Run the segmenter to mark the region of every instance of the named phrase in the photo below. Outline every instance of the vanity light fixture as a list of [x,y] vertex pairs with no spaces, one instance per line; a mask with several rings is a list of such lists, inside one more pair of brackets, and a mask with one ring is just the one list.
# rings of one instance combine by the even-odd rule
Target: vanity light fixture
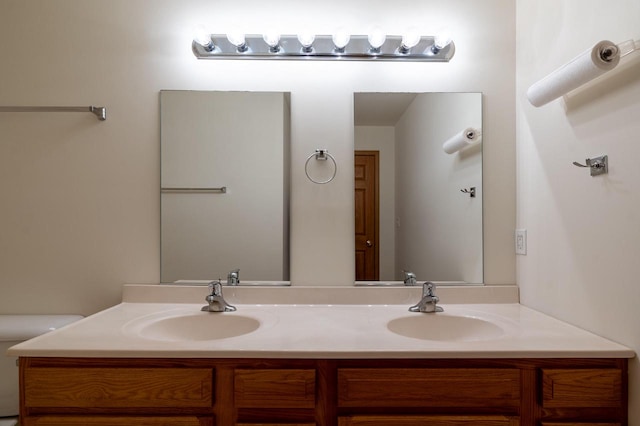
[[334,35],[316,35],[309,33],[301,33],[297,35],[284,35],[272,30],[261,35],[247,35],[238,33],[220,34],[209,34],[201,31],[193,37],[192,50],[197,59],[277,59],[300,60],[359,60],[447,62],[455,55],[455,46],[450,37],[432,36],[422,36],[414,29],[401,36],[385,34],[381,29],[376,27],[367,35],[350,35],[346,29],[337,30]]

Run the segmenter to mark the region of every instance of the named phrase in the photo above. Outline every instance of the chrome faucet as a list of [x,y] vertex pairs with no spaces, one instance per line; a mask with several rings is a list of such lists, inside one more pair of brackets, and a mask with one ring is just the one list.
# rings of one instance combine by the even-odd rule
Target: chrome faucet
[[202,307],[201,311],[212,312],[227,312],[236,311],[236,307],[229,304],[224,300],[222,293],[222,285],[220,280],[212,281],[208,284],[210,293],[205,299],[209,305]]
[[404,275],[405,273],[404,284],[406,286],[414,286],[417,284],[417,280],[416,275],[412,272],[403,270]]
[[437,306],[439,299],[435,294],[435,284],[431,282],[425,282],[423,285],[422,299],[415,305],[410,307],[408,311],[415,312],[431,313],[438,312],[442,312],[444,311],[443,307]]
[[240,269],[235,269],[231,271],[230,271],[227,278],[227,285],[232,286],[236,286],[240,284],[239,273]]

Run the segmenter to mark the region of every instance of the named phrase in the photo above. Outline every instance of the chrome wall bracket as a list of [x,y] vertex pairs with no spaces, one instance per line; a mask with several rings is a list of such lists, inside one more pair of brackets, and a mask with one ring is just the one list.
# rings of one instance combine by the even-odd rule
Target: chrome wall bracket
[[602,156],[596,157],[585,160],[586,164],[582,164],[574,161],[573,165],[584,168],[590,168],[590,176],[596,176],[608,173],[608,158],[607,154]]

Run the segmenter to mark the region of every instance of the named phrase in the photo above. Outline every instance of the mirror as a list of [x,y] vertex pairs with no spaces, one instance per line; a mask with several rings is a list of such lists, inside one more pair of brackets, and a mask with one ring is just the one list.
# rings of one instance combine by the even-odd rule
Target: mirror
[[289,93],[257,92],[164,91],[160,92],[161,118],[161,282],[224,279],[231,269],[240,268],[240,281],[289,281],[289,185],[290,108]]
[[404,281],[404,271],[413,272],[419,281],[444,281],[459,283],[483,283],[482,200],[482,144],[479,140],[452,154],[443,151],[443,144],[453,138],[458,142],[466,128],[482,132],[482,93],[355,93],[354,98],[354,113],[355,167],[356,281]]

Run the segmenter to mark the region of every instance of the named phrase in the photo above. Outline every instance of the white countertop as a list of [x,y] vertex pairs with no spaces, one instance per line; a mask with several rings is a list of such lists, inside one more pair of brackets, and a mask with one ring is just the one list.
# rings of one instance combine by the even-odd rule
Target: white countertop
[[[82,320],[15,346],[7,351],[10,356],[58,357],[245,358],[554,358],[562,357],[631,358],[636,354],[630,349],[515,303],[491,304],[439,304],[446,310],[441,314],[409,313],[407,304],[262,304],[237,304],[237,311],[228,313],[200,312],[203,303],[158,303],[125,302]],[[236,316],[253,318],[261,324],[257,330],[238,336],[212,340],[185,340],[181,338],[153,338],[141,337],[148,326],[156,321],[177,316],[196,316],[193,325],[202,322],[202,328],[196,327],[186,333],[213,331],[219,323]],[[465,317],[492,324],[494,333],[476,340],[471,334],[457,340],[438,332],[443,317]],[[405,317],[422,318],[427,337],[436,336],[436,341],[398,335],[388,329],[387,324],[392,320]]]

